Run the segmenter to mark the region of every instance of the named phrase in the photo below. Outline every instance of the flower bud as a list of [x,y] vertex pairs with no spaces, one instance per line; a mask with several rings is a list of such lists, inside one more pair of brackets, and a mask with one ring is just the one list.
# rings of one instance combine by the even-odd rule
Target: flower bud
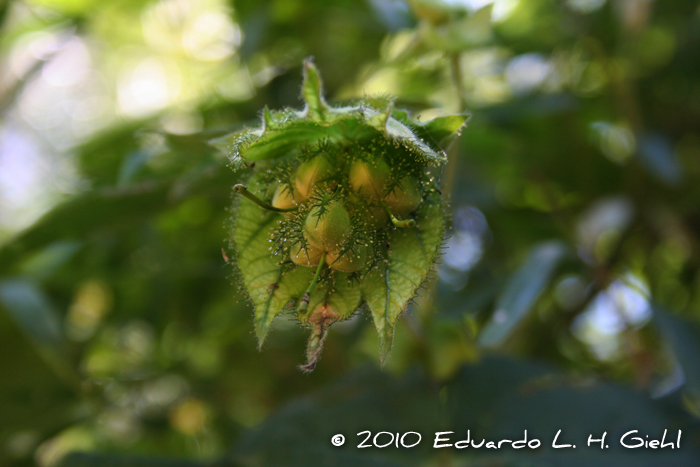
[[277,186],[272,201],[272,206],[279,209],[290,209],[295,207],[299,204],[304,201],[299,194],[297,190],[293,190],[292,187],[286,184],[281,184]]
[[363,245],[358,245],[352,250],[340,255],[340,253],[336,251],[331,251],[326,254],[325,262],[333,269],[342,272],[354,272],[359,270],[365,266],[367,261],[367,248]]
[[295,183],[299,198],[304,201],[312,194],[315,186],[319,182],[327,178],[332,174],[333,168],[326,158],[322,156],[318,156],[313,159],[306,162],[300,166],[295,175]]
[[[244,289],[255,306],[254,323],[258,342],[262,346],[276,316],[296,306],[295,315],[301,324],[313,328],[307,344],[307,363],[299,368],[310,372],[316,365],[329,328],[334,322],[348,319],[360,308],[368,308],[378,332],[381,357],[384,362],[392,344],[396,322],[431,270],[442,245],[445,224],[443,200],[434,177],[428,174],[446,162],[446,155],[438,143],[463,130],[468,115],[449,115],[421,124],[412,120],[407,112],[395,109],[389,98],[367,99],[348,107],[335,107],[328,104],[322,93],[323,84],[312,60],[304,63],[303,110],[263,111],[261,124],[211,142],[226,153],[235,169],[249,168],[245,182],[256,189],[249,191],[243,183],[237,183],[232,190],[248,200],[234,203],[230,236],[237,253],[236,260]],[[449,10],[433,4],[438,0],[408,0],[410,5],[430,27],[448,19]],[[285,214],[264,214],[260,209]],[[417,209],[425,196],[426,207]]]
[[417,184],[413,178],[403,178],[400,182],[383,200],[388,206],[394,214],[403,217],[409,214],[416,209],[422,200]]
[[350,218],[341,201],[332,201],[323,206],[316,206],[311,209],[304,223],[304,234],[311,244],[325,251],[333,251],[341,249],[342,244],[350,233],[352,229]]
[[371,162],[367,162],[358,160],[353,163],[350,169],[349,176],[349,182],[352,189],[361,196],[372,202],[376,202],[383,198],[386,183],[390,176],[390,169],[386,162],[380,159]]
[[307,242],[306,246],[302,248],[302,243],[298,242],[290,248],[290,258],[295,264],[308,267],[317,267],[323,254],[323,250],[318,248]]
[[378,201],[372,204],[363,203],[360,199],[358,193],[350,192],[347,198],[349,202],[347,205],[350,214],[354,219],[359,217],[359,223],[363,224],[364,226],[373,230],[382,228],[388,224],[388,216],[384,208],[380,206]]

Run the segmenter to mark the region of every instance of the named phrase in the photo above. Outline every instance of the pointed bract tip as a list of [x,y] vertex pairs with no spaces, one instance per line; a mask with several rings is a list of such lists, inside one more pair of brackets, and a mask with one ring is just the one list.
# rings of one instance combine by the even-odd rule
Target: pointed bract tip
[[261,325],[256,325],[255,328],[255,333],[258,344],[257,346],[258,350],[258,351],[262,351],[262,348],[266,339],[267,335],[269,331],[269,328],[266,328]]
[[304,373],[310,373],[315,369],[317,362],[318,361],[314,361],[303,365],[299,365],[298,368]]
[[368,123],[372,126],[378,130],[382,132],[387,132],[387,127],[388,121],[394,109],[394,103],[390,101],[385,109],[369,119]]
[[386,350],[380,350],[380,366],[383,368],[385,365],[387,361],[388,356],[390,352],[390,348]]
[[388,104],[386,108],[382,113],[383,115],[387,115],[386,116],[387,121],[389,117],[394,110],[394,102],[392,99]]
[[380,364],[382,367],[386,364],[387,358],[391,350],[393,342],[393,328],[387,336],[379,335],[379,342]]
[[303,66],[306,68],[311,67],[315,67],[315,57],[312,55],[308,56],[303,60]]
[[263,131],[273,127],[274,123],[271,113],[268,107],[266,105],[263,110]]
[[319,71],[311,58],[308,58],[304,61],[303,72],[302,97],[306,104],[303,115],[314,120],[321,121],[325,120],[328,110],[328,106],[323,96],[323,86]]

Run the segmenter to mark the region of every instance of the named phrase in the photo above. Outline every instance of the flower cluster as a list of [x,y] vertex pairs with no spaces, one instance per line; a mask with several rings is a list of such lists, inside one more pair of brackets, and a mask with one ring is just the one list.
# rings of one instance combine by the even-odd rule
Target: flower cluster
[[233,187],[237,196],[232,212],[231,242],[244,289],[255,307],[255,328],[261,346],[275,317],[286,310],[294,313],[301,324],[313,328],[307,348],[307,363],[300,368],[309,372],[316,366],[329,327],[336,321],[347,319],[363,307],[369,309],[378,332],[382,361],[390,350],[395,322],[431,271],[443,240],[444,220],[443,200],[436,183],[435,174],[446,159],[441,145],[463,127],[467,117],[462,115],[447,116],[422,124],[411,121],[406,113],[395,109],[388,99],[368,99],[348,107],[332,107],[323,99],[321,79],[312,61],[306,60],[302,96],[306,105],[303,110],[263,111],[262,125],[218,139],[214,143],[228,154],[234,168],[245,172],[246,182]]

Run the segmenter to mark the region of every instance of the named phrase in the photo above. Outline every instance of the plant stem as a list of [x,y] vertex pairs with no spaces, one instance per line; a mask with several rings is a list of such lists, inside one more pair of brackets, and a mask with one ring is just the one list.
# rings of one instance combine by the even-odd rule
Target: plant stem
[[412,228],[416,226],[416,223],[414,219],[400,220],[396,218],[388,206],[384,201],[379,201],[389,216],[393,225],[400,228]]
[[310,297],[314,290],[320,276],[322,268],[325,263],[326,252],[323,252],[314,276],[302,299],[302,300],[297,309],[297,314],[299,314],[307,311],[310,300]]
[[241,184],[236,184],[233,188],[234,192],[240,194],[253,202],[262,208],[271,211],[283,213],[288,212],[292,212],[298,210],[299,208],[298,206],[291,208],[277,208],[263,201],[259,198],[247,190],[245,186]]
[[325,325],[321,323],[315,326],[309,339],[306,350],[307,364],[298,366],[303,372],[308,373],[314,370],[317,363],[320,357],[324,342],[328,334],[329,325]]
[[[464,111],[466,100],[463,83],[461,64],[461,56],[458,52],[450,53],[450,73],[454,88],[457,105],[455,111],[459,113]],[[447,165],[444,170],[443,185],[443,190],[449,197],[452,193],[458,168],[459,157],[457,139],[454,139],[447,149],[448,157]]]
[[460,53],[456,52],[450,54],[450,66],[451,78],[456,91],[457,103],[457,113],[462,112],[465,102],[464,87],[463,89],[461,66]]

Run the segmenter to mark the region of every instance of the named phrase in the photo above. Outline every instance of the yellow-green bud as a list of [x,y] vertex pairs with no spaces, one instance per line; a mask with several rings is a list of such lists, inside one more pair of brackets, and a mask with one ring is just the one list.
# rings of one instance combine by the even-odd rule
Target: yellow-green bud
[[313,207],[309,213],[304,224],[304,233],[309,242],[315,246],[325,251],[332,251],[341,249],[343,242],[346,240],[352,229],[350,218],[341,201],[334,201],[322,207],[318,206]]
[[315,186],[318,182],[327,178],[332,174],[333,168],[324,156],[319,156],[301,165],[296,173],[295,178],[296,191],[298,192],[300,199],[305,200],[312,194]]
[[379,229],[385,226],[388,221],[388,216],[384,208],[380,206],[378,201],[369,205],[362,203],[357,193],[350,192],[348,196],[349,203],[348,206],[350,215],[354,215],[358,212],[362,223],[367,227],[374,229]]
[[297,190],[293,190],[291,186],[284,184],[279,184],[277,187],[272,200],[272,206],[279,209],[290,209],[295,207],[299,204],[304,201],[299,194]]
[[389,207],[394,214],[403,217],[409,214],[416,209],[422,200],[421,195],[416,182],[411,178],[404,178],[383,200]]
[[354,272],[359,270],[366,265],[367,255],[367,248],[363,245],[358,245],[353,250],[341,255],[336,251],[331,251],[326,254],[325,262],[333,269],[342,272]]
[[382,159],[370,162],[360,161],[355,161],[350,168],[349,177],[349,181],[351,188],[361,196],[368,199],[366,201],[379,201],[384,195],[386,183],[390,176],[390,168]]
[[296,264],[308,267],[317,267],[323,254],[323,250],[318,248],[307,242],[305,248],[302,248],[301,242],[300,242],[293,245],[290,249],[290,259]]

